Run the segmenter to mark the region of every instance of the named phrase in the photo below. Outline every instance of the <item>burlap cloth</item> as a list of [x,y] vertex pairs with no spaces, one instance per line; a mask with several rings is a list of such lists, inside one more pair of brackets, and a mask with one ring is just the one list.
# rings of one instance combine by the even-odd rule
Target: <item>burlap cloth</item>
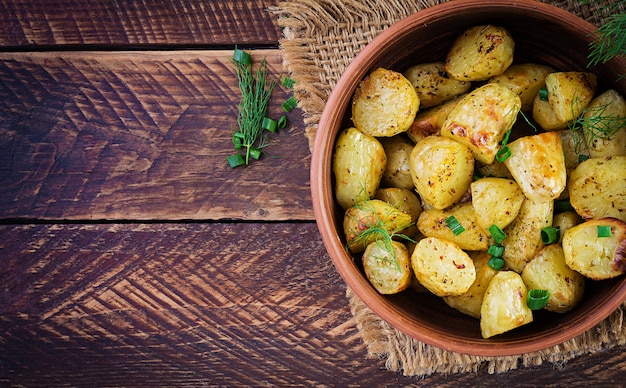
[[[284,38],[280,43],[284,58],[284,67],[296,82],[295,93],[304,116],[306,129],[305,134],[312,149],[317,126],[326,101],[344,70],[366,44],[389,26],[411,14],[445,1],[436,0],[293,0],[281,2],[269,10],[279,17],[279,23],[284,29]],[[491,373],[499,373],[525,366],[539,365],[546,361],[559,366],[580,355],[626,344],[626,327],[624,323],[626,303],[601,323],[579,336],[560,345],[538,352],[506,357],[484,357],[461,354],[440,349],[418,341],[400,332],[379,318],[348,288],[346,294],[358,328],[366,345],[370,357],[386,359],[386,367],[393,371],[399,371],[408,376],[425,376],[435,373],[467,373],[484,369]],[[569,11],[599,27],[608,15],[599,11],[602,5],[617,4],[619,0],[593,1],[591,5],[584,5],[582,1],[570,0],[566,1],[542,1]],[[619,8],[624,10],[623,0]]]

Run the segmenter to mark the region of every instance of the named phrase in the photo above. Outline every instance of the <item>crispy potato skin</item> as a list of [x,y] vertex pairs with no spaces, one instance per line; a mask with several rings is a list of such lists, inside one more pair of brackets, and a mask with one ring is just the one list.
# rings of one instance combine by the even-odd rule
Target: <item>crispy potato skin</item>
[[410,266],[410,259],[406,247],[401,243],[395,241],[391,241],[388,246],[379,242],[370,243],[367,247],[363,255],[362,260],[364,271],[368,279],[378,292],[382,294],[394,294],[402,291],[409,287],[412,278],[412,274]]
[[412,66],[404,72],[404,76],[410,81],[415,88],[420,101],[420,109],[432,107],[443,103],[457,96],[466,92],[471,86],[471,82],[459,80],[450,77],[445,70],[445,62],[434,62],[432,63],[425,63]]
[[376,138],[366,135],[352,127],[343,131],[338,138],[335,145],[333,160],[333,170],[335,178],[335,195],[338,203],[343,209],[347,209],[354,205],[356,201],[371,198],[379,187],[387,161],[386,154],[382,145]]
[[429,136],[416,144],[411,154],[411,173],[415,187],[422,200],[436,209],[443,209],[450,206],[462,198],[469,188],[474,172],[474,160],[471,150],[464,145],[454,140],[438,136]]
[[417,114],[414,121],[406,133],[415,144],[426,137],[433,135],[440,135],[442,127],[449,114],[462,98],[464,95],[463,95],[437,106],[423,110],[420,110]]
[[420,104],[418,95],[410,81],[400,73],[382,68],[378,68],[368,75],[358,86],[353,97],[352,112],[352,119],[354,126],[365,134],[378,137],[390,137],[406,131],[412,124]]
[[441,135],[456,140],[469,147],[472,151],[475,158],[482,163],[489,164],[493,162],[497,153],[500,148],[499,143],[515,122],[521,105],[519,97],[510,89],[497,83],[488,83],[472,91],[462,98],[449,114],[441,128]]
[[521,111],[528,112],[532,110],[534,100],[540,89],[545,86],[545,80],[546,76],[555,71],[551,67],[533,63],[525,63],[521,64],[513,64],[503,73],[490,78],[488,82],[498,83],[510,89],[520,97],[522,106]]
[[511,35],[505,28],[489,25],[471,27],[456,39],[446,58],[445,69],[455,79],[467,81],[482,81],[503,73],[512,63],[515,43]]
[[[574,270],[591,279],[600,280],[613,278],[626,273],[626,222],[612,217],[590,220],[575,226],[567,230],[563,238],[562,244],[566,264]],[[608,237],[598,237],[598,226],[609,226],[612,234]]]
[[533,316],[532,311],[527,305],[526,300],[528,290],[521,277],[518,273],[511,271],[499,271],[492,279],[485,293],[481,307],[481,314],[480,323],[481,333],[483,338],[489,338],[529,323],[533,321]]
[[571,203],[576,212],[585,219],[614,217],[626,222],[626,156],[617,156],[619,157],[591,158],[584,161],[570,173],[568,188]]

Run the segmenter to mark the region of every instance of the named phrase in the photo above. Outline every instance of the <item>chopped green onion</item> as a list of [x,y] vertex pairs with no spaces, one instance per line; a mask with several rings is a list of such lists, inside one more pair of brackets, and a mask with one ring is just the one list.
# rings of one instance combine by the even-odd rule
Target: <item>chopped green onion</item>
[[248,65],[252,63],[252,60],[250,54],[242,50],[236,48],[234,51],[233,60],[238,63],[245,65]]
[[243,135],[239,132],[235,132],[232,137],[232,141],[234,145],[235,150],[239,150],[240,149],[243,147]]
[[262,120],[261,127],[266,130],[275,134],[277,126],[277,122],[274,120],[268,117],[264,117]]
[[505,145],[497,152],[495,159],[499,162],[503,162],[509,158],[511,156],[511,152],[509,147]]
[[581,163],[590,158],[588,157],[590,156],[581,154],[578,156],[578,160],[580,164]]
[[559,241],[560,237],[560,228],[558,227],[549,226],[547,227],[542,228],[540,233],[542,242],[546,245],[552,244],[553,243]]
[[294,88],[294,85],[296,81],[289,77],[284,77],[281,82],[282,86],[292,89]]
[[510,135],[512,130],[509,129],[505,134],[503,140],[501,141],[501,145],[504,146],[508,143]]
[[257,160],[260,158],[261,154],[261,150],[257,148],[250,148],[250,157],[251,157],[256,160]]
[[288,116],[284,115],[280,117],[277,124],[279,129],[283,129],[286,128],[287,124],[287,117]]
[[564,199],[560,200],[555,200],[554,205],[554,213],[558,213],[566,211],[570,211],[574,209],[573,208],[569,200],[570,199]]
[[545,307],[548,303],[549,298],[550,294],[549,291],[545,290],[536,289],[532,289],[528,291],[527,300],[527,306],[532,310],[539,310]]
[[489,229],[489,231],[492,237],[497,244],[501,244],[504,240],[506,237],[506,235],[497,225],[493,224]]
[[241,154],[236,154],[228,157],[227,156],[227,161],[230,167],[233,168],[240,166],[245,164],[245,160]]
[[500,257],[496,257],[494,256],[489,259],[488,263],[487,263],[489,267],[497,271],[503,268],[504,264],[505,264],[504,260]]
[[539,96],[540,100],[544,101],[548,101],[548,90],[544,88],[541,88],[539,91]]
[[460,234],[465,231],[464,227],[461,225],[454,215],[450,215],[445,221],[447,225],[451,230],[455,236],[456,236]]
[[611,227],[608,225],[601,225],[597,226],[597,237],[601,238],[606,237],[611,237]]
[[498,257],[498,258],[502,257],[504,251],[504,247],[500,245],[495,245],[491,244],[489,248],[487,253],[494,257]]
[[284,111],[289,112],[294,109],[297,105],[298,101],[294,96],[291,96],[281,105]]

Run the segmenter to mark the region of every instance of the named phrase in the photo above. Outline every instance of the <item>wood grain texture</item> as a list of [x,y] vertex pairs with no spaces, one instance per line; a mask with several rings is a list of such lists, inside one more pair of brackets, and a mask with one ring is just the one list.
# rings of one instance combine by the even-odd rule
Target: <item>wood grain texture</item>
[[618,386],[624,376],[625,349],[619,348],[576,359],[564,366],[525,367],[502,375],[477,374],[437,375],[421,380],[384,370],[384,360],[368,359],[346,299],[344,285],[325,252],[314,223],[196,223],[190,224],[0,225],[0,385],[13,386],[262,386],[386,386],[433,385],[445,387],[494,386]]
[[[312,219],[308,170],[310,156],[307,142],[302,133],[302,117],[297,109],[288,113],[290,127],[269,138],[276,143],[265,149],[270,155],[246,168],[230,169],[225,158],[234,153],[231,137],[236,127],[237,106],[240,95],[234,68],[229,61],[233,51],[227,51],[27,53],[0,54],[0,218],[80,219],[235,219],[258,220]],[[272,74],[277,77],[281,72],[281,56],[276,49],[254,52],[255,61],[266,56]],[[288,88],[276,87],[270,106],[270,117],[279,118],[284,112],[280,106],[290,95]]]
[[236,0],[202,1],[192,0],[170,1],[164,0],[130,1],[119,0],[107,1],[72,0],[5,0],[0,3],[0,46],[6,48],[69,45],[95,45],[99,46],[120,45],[196,45],[276,44],[282,32],[266,9],[277,2],[270,0]]

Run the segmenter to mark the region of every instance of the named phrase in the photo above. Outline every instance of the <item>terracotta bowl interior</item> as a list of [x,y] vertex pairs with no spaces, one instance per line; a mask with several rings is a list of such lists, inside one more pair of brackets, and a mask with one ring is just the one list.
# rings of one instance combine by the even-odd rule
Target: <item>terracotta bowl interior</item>
[[478,321],[459,313],[445,305],[439,298],[407,291],[393,296],[381,296],[370,286],[356,262],[345,250],[342,228],[343,211],[337,207],[333,199],[331,166],[333,145],[339,132],[350,125],[350,104],[353,92],[360,80],[377,67],[383,67],[403,71],[412,64],[443,60],[455,37],[468,27],[481,24],[492,24],[504,26],[511,32],[516,42],[515,63],[532,62],[547,64],[558,70],[591,70],[599,76],[600,89],[606,89],[609,84],[626,96],[626,80],[616,83],[617,75],[625,72],[625,60],[614,60],[608,64],[587,69],[587,48],[594,26],[560,9],[530,0],[511,2],[460,0],[446,3],[419,12],[389,28],[367,46],[349,66],[333,91],[321,118],[313,153],[311,172],[311,184],[315,214],[323,241],[337,269],[348,285],[374,312],[393,326],[416,339],[441,348],[458,352],[486,356],[512,355],[535,351],[559,344],[580,334],[599,322],[620,306],[626,297],[626,276],[599,282],[588,281],[584,300],[575,310],[565,314],[536,313],[534,322],[509,333],[490,339],[481,339]]

